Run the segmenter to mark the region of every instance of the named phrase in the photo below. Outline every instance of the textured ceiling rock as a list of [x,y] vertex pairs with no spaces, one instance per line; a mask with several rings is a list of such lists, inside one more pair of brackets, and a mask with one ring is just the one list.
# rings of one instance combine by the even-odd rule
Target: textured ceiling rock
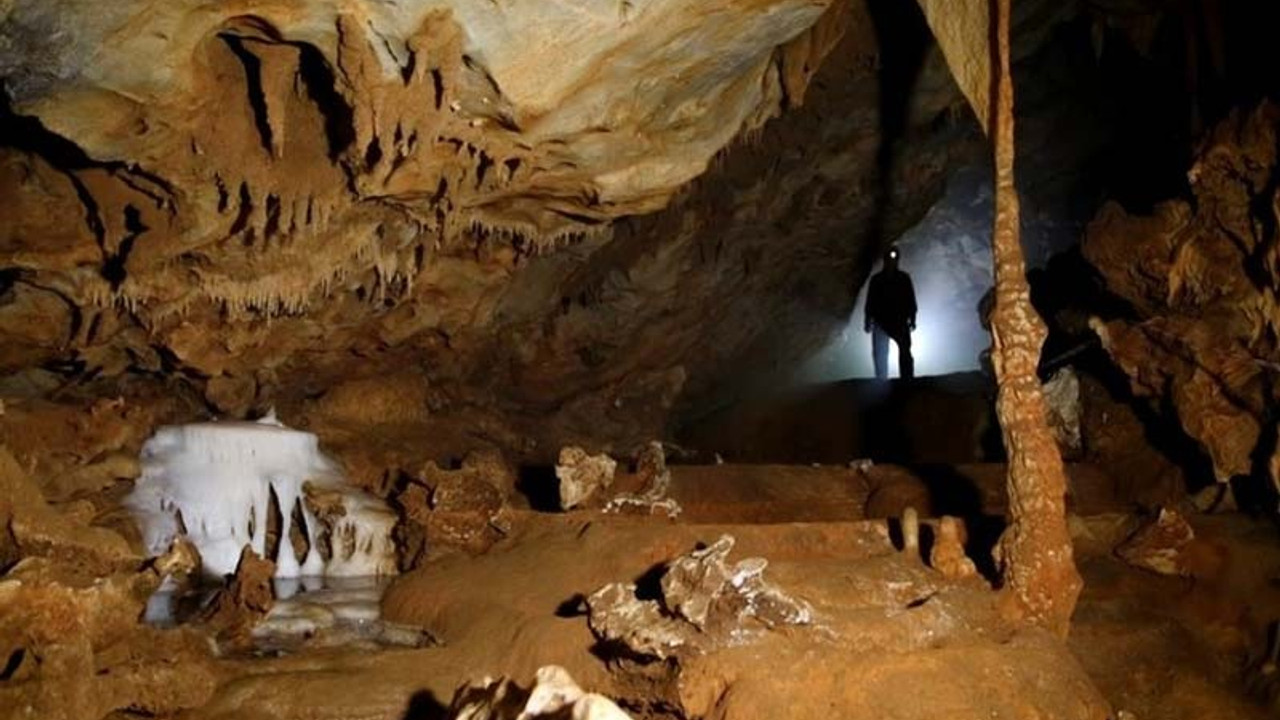
[[[41,365],[78,380],[144,374],[192,381],[220,411],[242,414],[288,398],[319,397],[340,382],[364,383],[347,404],[321,396],[318,407],[355,417],[364,398],[377,396],[387,418],[437,417],[475,407],[523,410],[541,422],[551,412],[598,438],[640,424],[636,439],[652,439],[685,386],[779,333],[822,334],[851,303],[853,282],[876,251],[860,233],[875,215],[883,227],[902,229],[936,194],[963,125],[944,121],[958,97],[943,64],[927,61],[914,94],[893,94],[912,111],[891,194],[877,189],[880,112],[879,46],[868,6],[777,1],[722,3],[712,10],[681,3],[627,3],[583,9],[560,3],[253,5],[130,2],[102,12],[83,3],[11,3],[0,21],[0,68],[9,97],[0,147],[0,192],[7,217],[0,234],[0,360],[6,373]],[[764,123],[804,99],[813,109]],[[396,386],[370,393],[370,377]],[[509,437],[477,420],[481,435]],[[838,64],[823,63],[840,43]],[[393,395],[407,407],[385,408]]]
[[991,33],[992,3],[988,0],[920,0],[920,5],[957,81],[984,130],[989,130],[991,75],[991,50],[989,40]]
[[[505,3],[238,3],[144,2],[115,3],[109,13],[87,3],[14,3],[0,26],[0,62],[15,113],[37,119],[18,122],[31,155],[7,158],[20,228],[9,234],[16,267],[60,271],[55,290],[84,303],[121,302],[152,317],[184,312],[203,299],[233,311],[298,312],[323,299],[347,277],[373,267],[382,288],[410,283],[435,251],[468,230],[518,237],[515,254],[534,252],[594,231],[613,217],[658,209],[736,135],[763,124],[806,80],[776,49],[816,22],[827,3],[813,0],[743,0],[705,9],[679,2],[598,3],[588,8],[548,0]],[[60,209],[52,229],[44,218],[50,206]]]
[[1159,205],[1151,217],[1131,216],[1113,204],[1104,208],[1090,227],[1084,243],[1084,255],[1104,275],[1108,289],[1128,301],[1137,317],[1096,324],[1106,349],[1130,378],[1136,393],[1170,404],[1187,432],[1207,451],[1220,482],[1242,475],[1270,476],[1280,482],[1280,456],[1276,452],[1274,409],[1279,401],[1273,375],[1280,367],[1280,303],[1280,255],[1277,139],[1280,135],[1280,108],[1265,104],[1252,113],[1236,113],[1205,138],[1189,177],[1195,202],[1176,200]]
[[[425,437],[460,454],[480,441],[548,460],[565,443],[625,452],[661,434],[676,404],[692,402],[750,368],[792,361],[845,325],[856,287],[883,246],[923,214],[956,164],[973,159],[978,137],[921,14],[909,3],[736,0],[709,7],[673,2],[574,5],[547,0],[493,3],[159,3],[137,0],[102,9],[80,2],[10,2],[0,8],[0,71],[7,103],[0,113],[0,376],[42,368],[97,394],[120,392],[120,378],[159,378],[192,385],[214,411],[243,417],[274,404],[330,441],[360,446],[358,426],[382,425],[386,447]],[[1033,2],[1018,28],[1034,45],[1065,11]]]

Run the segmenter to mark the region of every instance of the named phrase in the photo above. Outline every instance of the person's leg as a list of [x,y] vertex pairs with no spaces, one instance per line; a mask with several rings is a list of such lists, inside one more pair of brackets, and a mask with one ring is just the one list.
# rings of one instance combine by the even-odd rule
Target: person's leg
[[872,344],[873,360],[875,371],[875,375],[878,380],[882,380],[887,379],[888,349],[889,336],[879,327],[875,326],[872,331]]
[[914,376],[914,360],[911,350],[911,340],[910,331],[901,333],[896,339],[898,347],[899,369],[899,374],[902,379],[912,379]]

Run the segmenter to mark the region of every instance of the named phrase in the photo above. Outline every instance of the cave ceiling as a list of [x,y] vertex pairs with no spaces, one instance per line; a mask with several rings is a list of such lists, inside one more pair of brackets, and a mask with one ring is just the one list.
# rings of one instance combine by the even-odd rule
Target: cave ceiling
[[[212,411],[240,415],[317,398],[368,378],[395,378],[395,394],[424,416],[480,407],[527,417],[527,427],[563,424],[568,434],[640,438],[657,430],[678,398],[709,388],[744,356],[764,357],[818,341],[842,323],[877,248],[920,216],[939,194],[948,171],[981,150],[980,134],[944,61],[910,3],[738,0],[708,5],[664,0],[583,3],[531,0],[492,2],[47,2],[0,2],[0,69],[6,104],[0,130],[0,373],[39,389],[71,381],[115,393],[125,379],[160,378],[192,387]],[[1034,2],[1020,23],[1042,32],[1067,12]]]

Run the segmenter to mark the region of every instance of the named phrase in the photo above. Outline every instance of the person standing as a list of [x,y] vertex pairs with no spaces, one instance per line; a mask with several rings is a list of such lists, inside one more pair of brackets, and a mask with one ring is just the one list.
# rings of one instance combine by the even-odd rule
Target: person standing
[[891,247],[885,252],[882,270],[871,278],[866,302],[864,328],[872,337],[872,350],[876,378],[882,380],[888,378],[888,343],[891,338],[898,346],[899,376],[904,379],[911,379],[914,375],[914,362],[911,352],[911,333],[916,327],[917,306],[913,285],[909,275],[898,267],[899,255],[897,248]]

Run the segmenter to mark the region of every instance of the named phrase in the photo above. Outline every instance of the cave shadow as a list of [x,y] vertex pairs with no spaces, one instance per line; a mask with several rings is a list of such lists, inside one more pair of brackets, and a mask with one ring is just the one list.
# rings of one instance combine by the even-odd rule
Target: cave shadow
[[909,380],[896,379],[867,383],[862,401],[854,404],[859,417],[855,427],[856,437],[854,447],[862,449],[862,454],[876,462],[904,464],[909,462],[913,454],[912,443],[906,425],[906,407],[911,391]]
[[[1270,463],[1280,445],[1280,437],[1276,436],[1280,428],[1280,410],[1269,404],[1264,406],[1260,427],[1259,441],[1250,455],[1251,466],[1249,475],[1231,479],[1231,489],[1241,510],[1260,517],[1267,517],[1275,520],[1276,511],[1280,506],[1280,497],[1270,475]],[[1261,377],[1263,398],[1274,398],[1274,380],[1269,370],[1264,369]]]
[[518,468],[515,488],[527,501],[531,510],[536,512],[553,513],[560,511],[559,482],[553,466],[545,465],[525,465]]
[[411,697],[407,708],[400,720],[443,720],[449,716],[449,708],[445,705],[430,690],[422,690],[417,692]]
[[[999,579],[999,571],[995,562],[993,551],[1007,524],[1005,518],[984,500],[984,493],[973,478],[965,475],[950,464],[923,464],[911,466],[911,470],[925,484],[930,499],[933,517],[953,516],[962,520],[966,531],[965,551],[982,575],[995,584]],[[926,536],[922,528],[920,541],[922,553],[927,557],[927,544],[933,541],[932,531]]]

